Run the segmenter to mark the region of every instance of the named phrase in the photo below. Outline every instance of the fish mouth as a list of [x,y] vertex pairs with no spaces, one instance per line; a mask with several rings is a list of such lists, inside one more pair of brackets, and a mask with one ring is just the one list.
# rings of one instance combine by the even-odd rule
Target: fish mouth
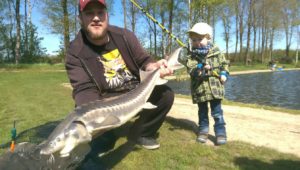
[[48,155],[52,154],[60,149],[55,149],[50,147],[46,145],[45,144],[42,148],[41,146],[40,153],[40,154],[44,155]]
[[40,152],[40,154],[45,155],[51,155],[49,154],[54,153],[52,152],[48,149],[41,149]]

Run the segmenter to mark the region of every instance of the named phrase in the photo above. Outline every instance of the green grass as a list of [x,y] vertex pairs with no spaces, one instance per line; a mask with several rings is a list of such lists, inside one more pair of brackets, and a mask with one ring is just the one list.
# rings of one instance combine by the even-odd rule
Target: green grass
[[[31,71],[13,72],[8,71],[0,72],[0,92],[1,96],[0,105],[0,145],[7,145],[7,143],[10,139],[10,130],[13,126],[13,122],[16,121],[16,125],[18,133],[24,133],[31,128],[35,128],[56,120],[61,119],[73,108],[74,104],[71,97],[71,90],[65,88],[60,84],[63,83],[68,82],[65,72],[40,72],[29,70]],[[24,136],[18,139],[20,141],[27,140],[32,137],[29,133],[28,137]]]
[[[172,118],[167,118],[160,130],[160,135],[159,140],[161,144],[161,148],[154,151],[150,151],[128,145],[125,134],[129,126],[124,126],[116,130],[121,134],[114,149],[102,156],[99,162],[109,168],[118,170],[129,169],[176,169],[180,170],[199,169],[294,169],[299,169],[300,165],[300,158],[290,154],[283,153],[263,147],[258,147],[247,143],[236,141],[231,141],[226,145],[220,147],[204,145],[195,142],[195,124],[181,120]],[[0,149],[0,154],[7,150],[10,142],[10,131],[13,125],[13,120],[17,121],[16,126],[18,133],[17,142],[28,141],[34,143],[39,143],[47,137],[58,123],[58,121],[62,119],[73,109],[74,105],[71,95],[71,90],[62,86],[61,84],[68,82],[65,72],[49,72],[42,69],[38,71],[35,69],[28,68],[18,72],[12,70],[0,72],[0,92],[1,96],[0,105],[0,143],[4,148]]]
[[23,70],[32,71],[47,71],[51,70],[52,71],[63,70],[65,69],[64,64],[53,64],[42,63],[38,64],[17,64],[19,65],[13,64],[0,64],[0,71],[25,71]]
[[168,169],[173,170],[208,169],[214,170],[217,169],[267,169],[298,169],[300,164],[300,159],[290,154],[285,154],[263,147],[257,147],[243,142],[235,141],[223,146],[211,146],[200,144],[195,141],[195,137],[194,128],[187,123],[173,118],[167,118],[160,131],[160,137],[158,138],[161,144],[160,149],[152,151],[147,150],[136,147],[130,147],[124,138],[121,138],[117,143],[114,149],[98,160],[99,164],[103,164],[110,168],[118,170],[125,169],[154,169],[152,170],[161,169],[163,170]]
[[[257,70],[268,70],[271,68],[269,67],[265,64],[257,64],[245,66],[244,64],[237,63],[233,63],[230,67],[230,71],[232,72],[236,71],[240,71]],[[277,64],[278,67],[291,68],[296,68],[298,67],[299,69],[299,66],[294,64]]]

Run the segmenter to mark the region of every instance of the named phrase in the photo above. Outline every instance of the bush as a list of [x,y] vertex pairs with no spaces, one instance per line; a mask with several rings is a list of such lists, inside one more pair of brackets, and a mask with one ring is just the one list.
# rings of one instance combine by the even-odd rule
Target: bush
[[278,59],[279,62],[283,64],[292,64],[293,63],[293,59],[290,57],[282,57]]

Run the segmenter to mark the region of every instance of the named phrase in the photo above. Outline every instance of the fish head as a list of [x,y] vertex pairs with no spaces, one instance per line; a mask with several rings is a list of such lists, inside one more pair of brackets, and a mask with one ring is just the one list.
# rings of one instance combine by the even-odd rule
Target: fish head
[[49,139],[48,140],[42,147],[40,153],[44,155],[48,155],[56,152],[60,150],[65,147],[65,134],[62,134],[58,135]]

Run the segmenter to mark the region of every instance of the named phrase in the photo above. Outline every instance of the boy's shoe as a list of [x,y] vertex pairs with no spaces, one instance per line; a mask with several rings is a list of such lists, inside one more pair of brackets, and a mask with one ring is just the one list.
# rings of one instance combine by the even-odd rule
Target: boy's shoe
[[206,143],[208,138],[208,134],[199,133],[197,137],[196,141],[202,143]]
[[227,141],[226,136],[217,136],[216,139],[216,144],[218,145],[222,145],[226,144]]
[[155,138],[151,137],[140,137],[136,140],[136,144],[137,144],[145,148],[145,149],[154,150],[152,149],[157,149],[161,146],[160,145],[156,140]]

